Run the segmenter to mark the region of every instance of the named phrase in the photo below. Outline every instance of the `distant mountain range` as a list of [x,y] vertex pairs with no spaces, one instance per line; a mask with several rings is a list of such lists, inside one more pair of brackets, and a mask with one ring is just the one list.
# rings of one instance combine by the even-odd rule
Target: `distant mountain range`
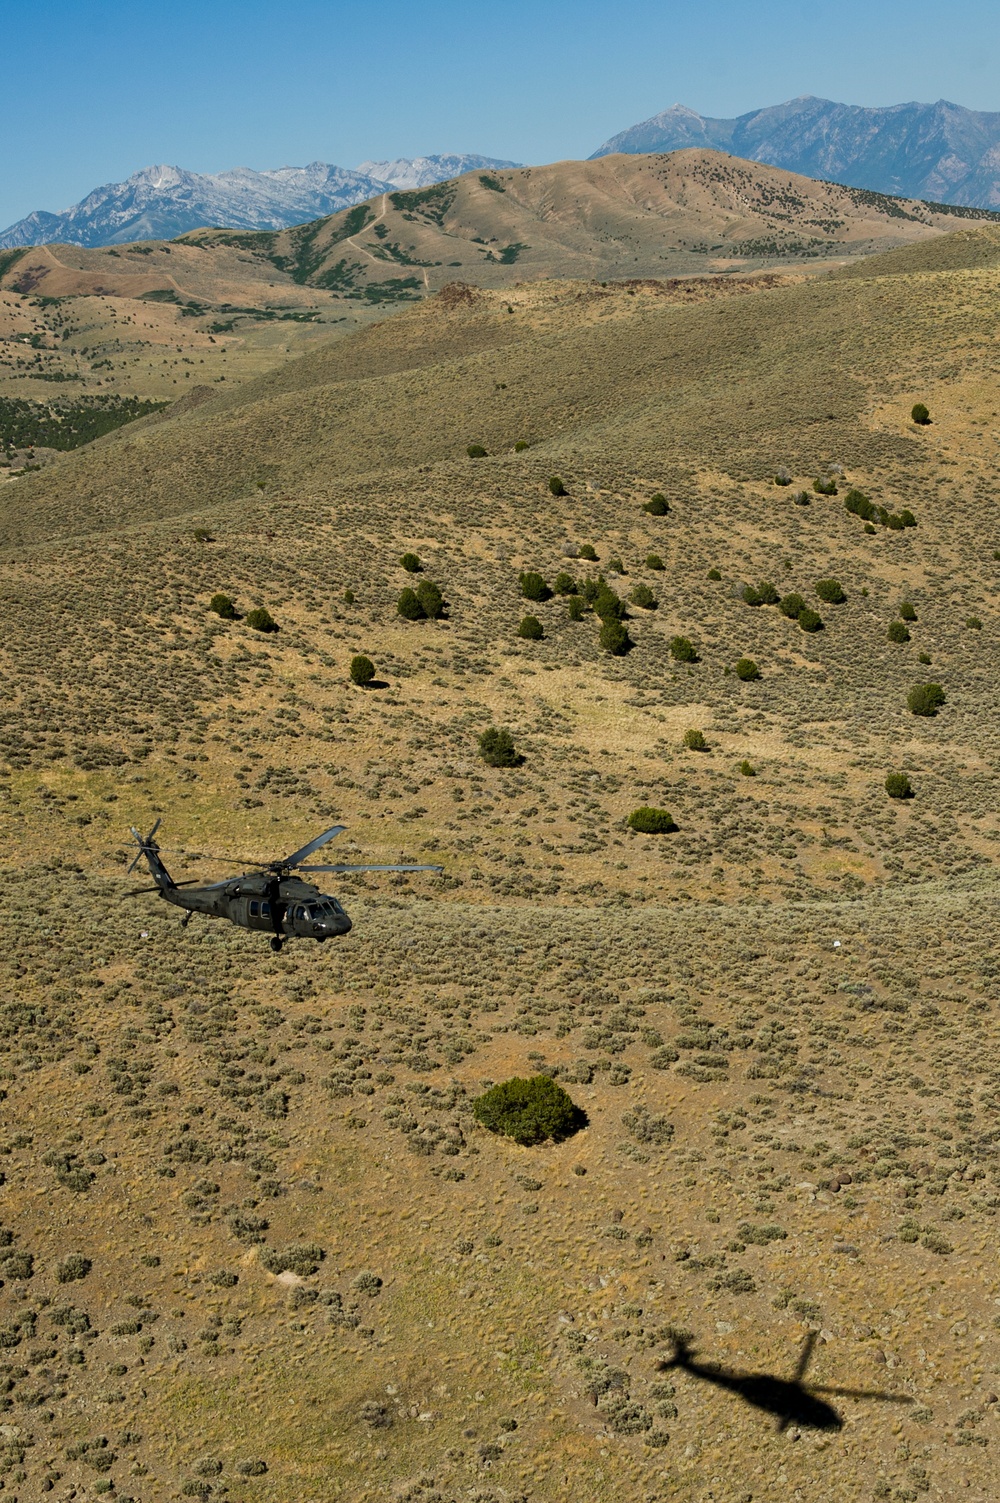
[[104,185],[63,213],[36,211],[0,233],[0,250],[56,242],[95,247],[151,239],[167,239],[206,226],[253,230],[279,230],[349,208],[389,189],[424,187],[470,171],[511,168],[520,165],[470,153],[364,163],[354,171],[315,161],[305,168],[288,167],[263,171],[241,168],[216,174],[195,174],[174,166],[153,166],[142,169],[124,182]]
[[942,100],[934,104],[908,103],[885,108],[866,108],[806,96],[730,119],[707,118],[679,104],[614,136],[595,152],[592,159],[615,153],[667,152],[686,147],[708,147],[815,178],[917,199],[995,209],[1000,207],[1000,113],[976,112]]

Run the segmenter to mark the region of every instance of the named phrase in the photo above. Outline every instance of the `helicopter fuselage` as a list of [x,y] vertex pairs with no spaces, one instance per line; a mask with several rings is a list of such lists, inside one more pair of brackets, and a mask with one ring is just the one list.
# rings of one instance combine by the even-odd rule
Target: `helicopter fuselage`
[[160,897],[186,911],[225,919],[247,929],[267,933],[311,938],[320,941],[351,932],[352,921],[335,897],[323,894],[313,885],[292,877],[275,880],[265,875],[251,874],[204,886],[160,886]]

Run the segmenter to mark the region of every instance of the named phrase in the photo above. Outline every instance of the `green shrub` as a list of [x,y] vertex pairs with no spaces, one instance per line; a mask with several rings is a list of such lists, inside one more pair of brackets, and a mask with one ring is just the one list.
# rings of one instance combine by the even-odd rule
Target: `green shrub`
[[826,496],[832,496],[837,494],[837,484],[835,479],[829,475],[825,477],[817,477],[813,484],[813,490],[817,493]]
[[792,493],[791,498],[794,505],[801,506],[808,506],[810,503],[809,492],[799,489]]
[[485,457],[489,454],[485,447],[477,443],[472,443],[467,448],[467,456],[474,459]]
[[791,484],[793,478],[790,472],[784,467],[780,467],[775,473],[773,478],[775,485],[783,487]]
[[848,491],[845,501],[845,509],[849,512],[858,516],[868,523],[872,523],[879,519],[879,510],[864,493],[859,490],[853,488]]
[[931,421],[929,411],[926,405],[922,402],[918,402],[911,408],[911,418],[913,423],[922,426],[929,425]]
[[644,505],[642,509],[651,515],[658,516],[663,516],[668,514],[670,510],[669,504],[665,496],[661,493],[657,491]]
[[646,556],[644,562],[646,567],[653,571],[663,571],[665,567],[663,560],[658,554],[651,553]]
[[509,768],[521,765],[525,759],[516,750],[511,733],[505,729],[490,727],[479,736],[479,751],[484,762],[489,766]]
[[620,557],[616,555],[612,555],[607,562],[607,566],[608,570],[619,575],[625,575],[627,571]]
[[562,571],[556,575],[553,587],[555,594],[561,596],[567,596],[575,594],[577,590],[577,584],[574,578],[568,572]]
[[721,581],[722,577],[721,572],[715,567],[709,569],[706,576],[708,580],[715,582]]
[[527,450],[531,446],[526,440],[519,440],[514,445],[514,451],[517,453],[521,453]]
[[738,678],[742,681],[749,682],[760,678],[759,668],[753,660],[747,657],[743,657],[736,662],[735,671]]
[[910,622],[914,622],[918,619],[914,606],[908,601],[902,601],[899,606],[899,615],[903,621]]
[[865,523],[864,532],[869,535],[876,535],[876,528],[870,523]]
[[923,651],[918,654],[918,660],[921,664],[926,666],[931,664],[932,660],[930,655],[924,651]]
[[375,678],[375,666],[367,656],[359,654],[353,657],[350,664],[350,676],[353,683],[362,687],[366,686]]
[[913,790],[907,775],[901,772],[887,774],[885,781],[885,788],[888,795],[893,798],[900,799],[907,799],[913,796]]
[[343,602],[349,605],[354,603],[356,598],[354,591],[349,588],[344,590],[342,597]]
[[604,620],[599,636],[599,642],[602,649],[614,656],[621,656],[626,654],[632,645],[628,632],[620,620],[613,618]]
[[209,609],[224,620],[237,620],[237,613],[234,600],[224,593],[217,593],[211,599]]
[[907,706],[912,714],[925,717],[934,717],[938,710],[946,701],[946,696],[941,685],[934,683],[927,683],[914,686],[909,692],[907,698]]
[[685,732],[683,739],[683,744],[686,749],[700,751],[708,750],[708,744],[704,735],[699,729],[690,729]]
[[578,557],[584,560],[592,562],[598,561],[598,555],[590,543],[581,545],[578,551]]
[[579,621],[583,619],[585,614],[585,603],[581,596],[577,594],[572,594],[568,600],[568,616],[571,621]]
[[782,597],[779,603],[779,608],[782,614],[791,619],[797,619],[806,608],[806,603],[803,597],[794,591]]
[[519,580],[520,589],[523,597],[535,602],[542,602],[548,599],[551,593],[542,576],[535,572],[520,573]]
[[752,606],[757,606],[777,604],[780,598],[779,593],[771,581],[762,581],[757,586],[745,585],[742,592],[743,601]]
[[436,584],[428,580],[423,580],[416,588],[416,597],[424,616],[429,620],[436,620],[442,618],[444,607],[444,600],[441,592]]
[[899,513],[900,519],[903,524],[904,528],[914,528],[918,525],[917,520],[912,512],[908,509],[904,509]]
[[586,1118],[565,1090],[547,1075],[537,1075],[526,1079],[516,1077],[496,1085],[474,1100],[472,1108],[475,1119],[490,1132],[509,1137],[522,1146],[533,1146],[548,1140],[556,1142],[564,1140],[585,1124]]
[[628,818],[628,827],[639,833],[657,834],[675,832],[678,828],[669,812],[658,808],[643,806],[633,811]]
[[519,637],[529,640],[541,640],[544,635],[543,627],[537,617],[530,615],[525,615],[519,624],[517,633]]
[[698,655],[692,642],[688,638],[679,635],[672,638],[669,644],[671,655],[676,661],[686,663],[694,663],[698,661]]
[[200,543],[210,543],[215,540],[209,530],[205,528],[196,528],[193,534],[194,540]]
[[752,777],[756,776],[756,770],[750,762],[745,759],[739,765],[739,771],[742,776],[748,777]]
[[892,622],[889,626],[887,635],[890,642],[898,644],[902,644],[911,640],[910,634],[905,623],[901,620],[897,620]]
[[640,583],[635,586],[629,596],[629,601],[638,607],[650,610],[655,609],[658,603],[650,587]]
[[413,574],[421,572],[422,568],[421,562],[418,556],[411,552],[405,552],[400,559],[400,563],[403,569],[407,572]]
[[266,608],[258,607],[248,611],[244,619],[246,625],[256,631],[264,633],[276,633],[279,629],[278,625]]
[[971,616],[966,619],[965,624],[967,628],[975,630],[982,630],[982,621],[977,617]]
[[556,497],[563,497],[568,494],[567,490],[561,478],[557,476],[551,476],[548,482],[548,488],[551,494]]
[[815,587],[815,592],[820,599],[829,604],[840,604],[845,602],[847,598],[839,581],[831,578],[817,581]]
[[[592,607],[596,615],[604,622],[613,621],[620,622],[626,614],[625,602],[601,578],[596,582],[597,588],[591,592],[592,596],[591,601]],[[585,599],[588,593],[585,587],[584,592]]]
[[798,623],[801,629],[808,632],[815,632],[823,629],[823,622],[818,613],[807,607],[798,617]]
[[398,598],[397,605],[397,613],[405,619],[412,621],[424,619],[424,613],[415,591],[408,587],[403,589]]

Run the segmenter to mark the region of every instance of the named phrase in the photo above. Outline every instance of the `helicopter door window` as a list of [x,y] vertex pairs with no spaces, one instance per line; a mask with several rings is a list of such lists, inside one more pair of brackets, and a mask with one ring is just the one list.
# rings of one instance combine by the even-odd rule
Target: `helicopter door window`
[[250,916],[258,916],[260,911],[260,906],[257,900],[253,900],[250,904]]
[[300,905],[295,908],[294,917],[297,920],[301,920],[305,915],[305,911],[304,906]]
[[268,901],[263,901],[260,906],[261,916],[266,917],[270,917],[270,905]]

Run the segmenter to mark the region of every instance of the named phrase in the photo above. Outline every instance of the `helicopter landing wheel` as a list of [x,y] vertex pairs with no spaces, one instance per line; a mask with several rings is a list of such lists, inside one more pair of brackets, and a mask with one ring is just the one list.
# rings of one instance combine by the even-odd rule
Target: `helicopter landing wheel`
[[270,941],[270,948],[276,953],[281,951],[283,942],[278,936],[273,936]]

